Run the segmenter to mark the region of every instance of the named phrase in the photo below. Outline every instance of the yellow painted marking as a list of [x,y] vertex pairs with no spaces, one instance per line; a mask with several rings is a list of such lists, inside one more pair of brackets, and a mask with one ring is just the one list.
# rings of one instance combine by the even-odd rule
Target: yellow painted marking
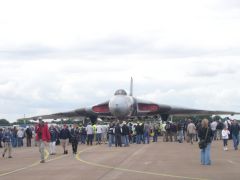
[[81,151],[76,155],[76,159],[81,162],[89,165],[103,168],[115,170],[129,172],[143,174],[159,176],[174,178],[182,179],[195,180],[206,180],[208,179],[201,178],[197,178],[182,176],[180,176],[169,174],[158,173],[145,171],[134,170],[118,167],[111,166],[102,164],[95,163],[93,162],[89,162],[84,160],[80,158],[80,154],[86,151],[88,149],[86,149]]
[[48,159],[49,155],[49,153],[45,147],[44,152],[44,158],[45,160]]
[[[24,170],[34,167],[40,164],[40,162],[38,161],[34,163],[25,167],[21,168],[8,172],[0,174],[0,177],[8,175]],[[47,162],[55,161],[56,160],[60,159],[64,157],[66,157],[66,155],[61,155],[57,157],[46,161]],[[49,152],[45,149],[44,154],[44,159],[46,160],[49,156]]]

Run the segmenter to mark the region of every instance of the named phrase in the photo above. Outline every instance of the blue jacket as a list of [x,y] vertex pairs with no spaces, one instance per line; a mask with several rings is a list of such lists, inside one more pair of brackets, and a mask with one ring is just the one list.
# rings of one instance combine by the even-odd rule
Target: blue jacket
[[8,132],[4,132],[3,135],[3,141],[6,142],[11,142],[13,135],[10,131],[6,131]]

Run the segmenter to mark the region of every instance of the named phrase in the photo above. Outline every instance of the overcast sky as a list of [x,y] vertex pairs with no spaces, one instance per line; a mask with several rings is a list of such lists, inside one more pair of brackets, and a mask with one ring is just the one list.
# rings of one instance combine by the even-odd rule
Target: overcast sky
[[27,0],[8,0],[0,2],[0,118],[5,118],[12,122],[24,115],[29,116],[66,111],[99,103],[109,99],[116,89],[122,88],[129,91],[130,76],[134,77],[134,96],[157,102],[188,107],[215,110],[221,110],[240,111],[240,0],[203,0],[199,1],[187,0],[123,0],[119,1],[109,0],[89,0],[85,1],[75,0],[41,0],[37,1]]

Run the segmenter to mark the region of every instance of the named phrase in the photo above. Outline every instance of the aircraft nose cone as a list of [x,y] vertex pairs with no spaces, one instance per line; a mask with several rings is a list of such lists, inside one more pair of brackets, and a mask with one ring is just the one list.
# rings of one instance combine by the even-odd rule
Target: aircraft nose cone
[[110,100],[109,105],[110,110],[112,114],[119,117],[120,116],[125,116],[127,114],[128,110],[127,105],[124,98],[118,97],[114,97],[114,98]]

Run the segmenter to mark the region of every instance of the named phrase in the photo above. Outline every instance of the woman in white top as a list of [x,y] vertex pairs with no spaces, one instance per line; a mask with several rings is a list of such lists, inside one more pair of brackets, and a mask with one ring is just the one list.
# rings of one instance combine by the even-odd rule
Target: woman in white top
[[227,145],[227,143],[229,136],[230,133],[226,126],[224,126],[224,129],[222,131],[222,136],[224,149],[225,151],[228,150]]

